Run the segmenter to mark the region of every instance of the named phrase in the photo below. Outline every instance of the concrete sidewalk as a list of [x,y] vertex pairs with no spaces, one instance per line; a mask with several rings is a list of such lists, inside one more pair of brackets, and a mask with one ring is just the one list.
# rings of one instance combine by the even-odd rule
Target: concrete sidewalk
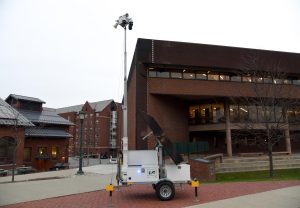
[[292,187],[284,188],[255,194],[247,195],[239,197],[231,198],[203,204],[188,207],[191,208],[241,208],[239,207],[248,208],[300,208],[300,186],[294,186]]
[[115,177],[116,169],[116,165],[98,165],[96,166],[84,167],[83,170],[86,174],[82,175],[76,175],[77,169],[72,169],[57,171],[38,173],[23,175],[17,175],[15,179],[16,183],[7,183],[11,180],[11,176],[3,177],[0,178],[0,206],[12,204],[55,197],[101,190],[112,181],[113,184],[116,184]]

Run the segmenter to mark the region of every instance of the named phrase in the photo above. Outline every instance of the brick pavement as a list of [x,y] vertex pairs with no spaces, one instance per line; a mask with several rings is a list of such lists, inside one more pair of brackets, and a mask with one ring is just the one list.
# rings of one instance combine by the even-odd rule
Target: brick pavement
[[[136,208],[134,207],[157,208],[165,208],[170,207],[174,208],[194,205],[224,199],[251,194],[293,186],[300,185],[300,180],[296,181],[284,181],[262,182],[248,182],[226,183],[214,183],[201,185],[199,188],[199,202],[196,202],[194,196],[194,189],[187,185],[180,186],[176,186],[176,194],[174,200],[163,202],[158,200],[151,185],[135,185],[128,187],[122,187],[120,191],[114,191],[112,201],[113,207]],[[28,202],[5,206],[0,208],[81,208],[90,208],[109,207],[109,200],[108,193],[102,190],[103,191],[97,191],[60,197]]]

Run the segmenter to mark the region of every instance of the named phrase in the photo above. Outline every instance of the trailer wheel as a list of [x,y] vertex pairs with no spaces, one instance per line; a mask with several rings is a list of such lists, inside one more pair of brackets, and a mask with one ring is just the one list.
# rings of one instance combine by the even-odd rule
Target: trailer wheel
[[157,184],[156,185],[156,194],[159,199],[163,201],[167,201],[172,199],[175,195],[175,189],[173,183],[168,181],[162,181]]

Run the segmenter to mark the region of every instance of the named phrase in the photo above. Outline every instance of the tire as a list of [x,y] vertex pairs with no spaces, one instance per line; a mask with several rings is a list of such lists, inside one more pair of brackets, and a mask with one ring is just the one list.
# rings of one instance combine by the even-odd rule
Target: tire
[[156,185],[156,194],[159,199],[163,201],[167,201],[173,199],[175,195],[175,189],[173,183],[168,181],[162,181],[157,184]]

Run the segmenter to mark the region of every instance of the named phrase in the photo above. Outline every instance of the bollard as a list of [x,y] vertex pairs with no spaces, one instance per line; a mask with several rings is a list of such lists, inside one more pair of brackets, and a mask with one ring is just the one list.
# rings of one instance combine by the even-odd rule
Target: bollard
[[195,188],[195,201],[198,202],[199,201],[198,196],[198,192],[199,182],[196,178],[192,181],[191,186]]
[[110,183],[111,184],[106,186],[106,191],[109,192],[109,203],[107,207],[113,207],[112,202],[112,193],[114,190],[114,188],[112,184]]

